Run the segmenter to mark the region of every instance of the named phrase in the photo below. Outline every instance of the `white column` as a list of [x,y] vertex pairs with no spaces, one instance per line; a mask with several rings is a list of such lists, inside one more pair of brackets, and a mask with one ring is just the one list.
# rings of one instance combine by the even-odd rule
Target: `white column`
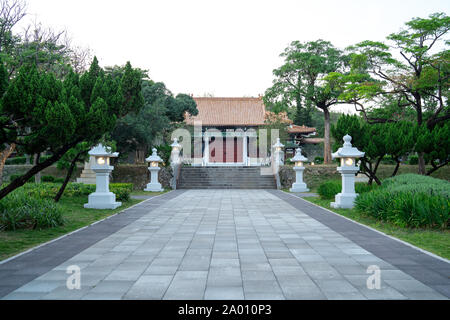
[[247,152],[247,148],[248,150],[247,146],[248,140],[247,142],[247,137],[244,133],[243,140],[243,160],[244,166],[247,166],[248,165]]
[[206,166],[208,164],[209,160],[209,136],[204,134],[203,133],[203,138],[205,142],[205,145],[203,159],[203,165]]

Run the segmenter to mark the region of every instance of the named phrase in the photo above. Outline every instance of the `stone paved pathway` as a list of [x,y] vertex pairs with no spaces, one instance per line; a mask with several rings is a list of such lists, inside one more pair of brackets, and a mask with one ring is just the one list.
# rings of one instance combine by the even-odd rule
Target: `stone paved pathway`
[[[189,190],[184,192],[172,192],[161,197],[149,200],[117,216],[121,219],[129,215],[129,222],[116,231],[104,237],[30,281],[4,295],[3,299],[447,299],[444,288],[439,292],[430,285],[426,285],[401,269],[365,249],[353,240],[302,211],[303,202],[298,203],[279,191],[249,190]],[[81,290],[68,290],[66,286],[66,267],[77,264],[81,269]],[[366,272],[369,265],[378,265],[381,270],[381,289],[368,290],[366,283],[368,276]],[[6,276],[19,263],[14,259],[0,266],[0,288]],[[431,258],[443,273],[450,269],[450,263]],[[450,287],[450,280],[443,277],[438,285]],[[100,227],[103,222],[84,230],[87,234]],[[316,207],[316,211],[325,216],[329,213]],[[23,266],[30,262],[24,256],[21,261]],[[39,268],[40,261],[34,261],[35,268]],[[158,205],[151,204],[158,199]],[[65,241],[70,242],[70,235]],[[430,271],[430,276],[437,276]]]

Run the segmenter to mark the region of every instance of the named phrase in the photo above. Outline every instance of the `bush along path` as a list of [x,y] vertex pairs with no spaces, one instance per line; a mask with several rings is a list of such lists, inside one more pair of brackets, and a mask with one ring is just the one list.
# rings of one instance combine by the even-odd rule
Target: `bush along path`
[[405,174],[396,177],[385,179],[381,186],[371,186],[361,183],[356,183],[355,188],[359,195],[356,200],[354,209],[336,209],[330,208],[330,203],[334,197],[341,189],[341,181],[328,181],[319,186],[318,191],[320,199],[311,198],[307,200],[321,206],[359,222],[368,225],[388,234],[446,258],[450,260],[450,232],[449,228],[450,210],[450,182],[430,177],[413,174]]
[[88,185],[73,183],[69,183],[61,200],[57,204],[53,199],[60,187],[61,183],[27,183],[21,188],[14,191],[0,201],[0,260],[1,260],[34,246],[85,226],[111,215],[121,211],[130,206],[139,203],[142,199],[131,199],[130,194],[133,188],[132,184],[110,184],[110,190],[115,193],[118,200],[122,202],[122,206],[114,210],[95,210],[83,208],[83,204],[87,203],[89,194],[95,191],[95,185]]

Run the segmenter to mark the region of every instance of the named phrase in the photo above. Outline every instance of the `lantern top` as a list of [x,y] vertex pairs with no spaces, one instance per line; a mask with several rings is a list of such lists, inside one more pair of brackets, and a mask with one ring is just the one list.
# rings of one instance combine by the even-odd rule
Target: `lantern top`
[[116,152],[112,153],[110,152],[110,148],[108,147],[102,146],[104,145],[100,143],[89,151],[88,153],[90,156],[103,157],[118,157],[119,153]]
[[149,156],[146,160],[146,162],[162,162],[162,160],[157,154],[157,150],[158,149],[154,148],[152,150],[152,155]]
[[280,142],[280,138],[277,138],[277,139],[276,143],[272,146],[275,148],[282,148],[285,146]]
[[174,141],[171,145],[172,148],[181,148],[181,146],[178,142],[178,140],[179,139],[175,138],[172,140]]
[[309,160],[301,154],[301,148],[297,148],[296,151],[296,153],[294,157],[292,158],[291,159],[292,162],[305,162]]
[[365,156],[365,152],[360,152],[357,148],[353,147],[351,143],[352,137],[348,134],[343,137],[343,141],[344,141],[343,147],[339,148],[336,152],[332,154],[332,159],[339,158],[346,158],[344,157],[359,158]]

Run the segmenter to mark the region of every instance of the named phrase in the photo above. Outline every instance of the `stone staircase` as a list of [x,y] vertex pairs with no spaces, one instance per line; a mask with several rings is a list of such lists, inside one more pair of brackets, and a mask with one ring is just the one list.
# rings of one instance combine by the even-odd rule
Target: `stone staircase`
[[177,188],[182,189],[276,189],[276,182],[273,175],[261,175],[260,167],[181,167]]

